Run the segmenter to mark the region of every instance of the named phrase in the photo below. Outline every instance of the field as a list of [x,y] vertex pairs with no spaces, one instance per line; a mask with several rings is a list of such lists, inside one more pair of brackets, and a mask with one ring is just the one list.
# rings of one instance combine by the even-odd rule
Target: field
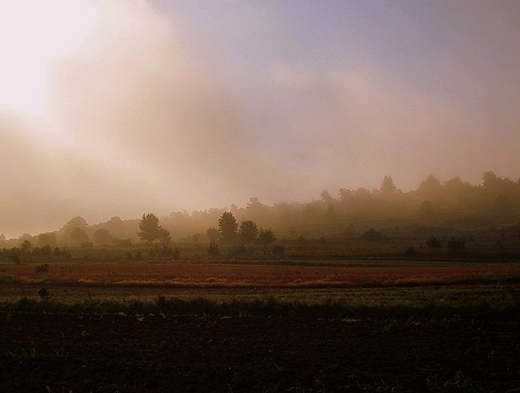
[[4,339],[0,345],[0,391],[87,392],[194,392],[211,391],[234,392],[320,392],[352,391],[511,392],[520,390],[520,262],[504,262],[384,260],[244,261],[240,263],[139,261],[51,261],[0,265],[0,325]]

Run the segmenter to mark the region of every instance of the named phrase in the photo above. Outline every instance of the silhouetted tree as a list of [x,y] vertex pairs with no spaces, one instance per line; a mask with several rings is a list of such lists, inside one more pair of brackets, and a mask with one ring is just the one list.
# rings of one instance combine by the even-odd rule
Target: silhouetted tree
[[482,179],[482,186],[487,190],[497,190],[501,179],[492,171],[488,171],[483,174]]
[[24,240],[21,245],[21,250],[23,253],[27,253],[30,252],[32,245],[30,241],[28,240]]
[[80,227],[81,228],[86,228],[88,225],[86,221],[83,217],[79,216],[77,216],[68,221],[65,225],[65,227],[72,228]]
[[377,231],[372,228],[369,229],[369,230],[363,233],[362,238],[362,239],[367,240],[373,241],[374,240],[382,240],[386,237]]
[[258,243],[266,247],[270,244],[274,242],[276,239],[275,235],[271,228],[265,230],[264,229],[260,229],[258,235]]
[[334,207],[334,205],[330,204],[325,213],[325,216],[326,224],[333,229],[335,229],[338,224],[338,216]]
[[329,204],[333,202],[333,198],[330,193],[328,189],[325,189],[321,192],[320,196],[322,201]]
[[452,252],[464,251],[466,244],[466,240],[465,238],[457,237],[452,237],[448,242],[448,249]]
[[239,233],[240,240],[245,242],[248,243],[256,239],[256,238],[258,234],[258,230],[257,226],[255,222],[250,220],[246,220],[246,221],[241,222],[240,226]]
[[281,257],[284,255],[285,251],[285,247],[284,245],[275,244],[272,248],[273,255],[277,257]]
[[220,218],[219,217],[218,224],[219,228],[218,229],[220,236],[221,241],[226,242],[232,242],[236,240],[238,224],[235,218],[231,212],[224,212]]
[[57,238],[56,233],[51,232],[53,233],[42,233],[38,235],[38,245],[41,247],[46,246],[46,245],[51,247],[54,248],[57,246]]
[[82,216],[77,216],[68,221],[58,232],[58,239],[60,243],[67,243],[65,244],[75,243],[79,245],[83,243],[88,242],[88,236],[86,230],[88,226],[86,221]]
[[139,227],[140,231],[136,233],[141,239],[150,243],[156,240],[165,236],[163,230],[159,224],[159,220],[158,217],[151,213],[143,214],[143,215],[139,223]]
[[210,241],[211,242],[216,242],[218,239],[220,235],[218,229],[214,227],[211,227],[206,230],[206,234]]
[[164,228],[160,227],[158,230],[158,239],[165,245],[169,244],[171,240],[171,235],[169,231]]
[[380,189],[381,192],[385,194],[390,194],[395,193],[396,189],[396,188],[395,184],[391,176],[385,176],[382,182]]
[[219,248],[216,242],[215,241],[211,241],[208,248],[208,254],[213,257],[217,257],[219,254]]
[[355,193],[354,191],[350,189],[340,188],[339,191],[339,199],[343,202],[347,201],[355,197]]
[[86,243],[88,243],[89,239],[88,235],[85,229],[81,227],[76,227],[70,232],[70,237],[79,245]]
[[433,199],[437,198],[442,191],[443,187],[440,181],[431,173],[424,181],[422,181],[417,190],[419,195],[425,198],[429,198]]
[[429,236],[426,240],[425,242],[428,247],[431,248],[439,248],[441,247],[441,243],[439,239],[435,236]]
[[506,217],[511,214],[513,206],[511,200],[508,196],[503,194],[498,194],[494,199],[492,203],[492,214],[499,218]]
[[429,220],[435,218],[435,213],[436,213],[433,205],[431,201],[427,200],[422,202],[420,210],[420,216],[422,219]]
[[260,201],[258,197],[250,197],[248,202],[246,208],[250,208],[254,209],[256,207],[263,206],[263,205]]
[[112,236],[107,228],[98,228],[94,233],[94,240],[97,244],[104,245],[108,244],[112,242]]
[[266,206],[262,203],[260,201],[258,197],[250,197],[246,207],[246,214],[247,218],[255,221],[256,222],[262,222],[266,220],[267,215],[268,211]]

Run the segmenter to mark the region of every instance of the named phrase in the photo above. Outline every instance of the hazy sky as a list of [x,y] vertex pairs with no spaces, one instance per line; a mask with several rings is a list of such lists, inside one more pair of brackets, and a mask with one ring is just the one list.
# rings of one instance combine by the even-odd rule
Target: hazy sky
[[483,172],[490,170],[516,181],[520,175],[520,2],[515,0],[358,1],[224,0],[191,1],[155,0],[19,0],[0,3],[0,232],[7,236],[56,230],[69,219],[80,214],[91,225],[114,217],[137,218],[146,211],[162,215],[175,211],[245,204],[252,195],[265,203],[310,201],[328,188],[335,197],[339,188],[378,188],[384,176],[389,174],[404,192],[416,188],[431,172],[443,181],[457,176],[479,185]]

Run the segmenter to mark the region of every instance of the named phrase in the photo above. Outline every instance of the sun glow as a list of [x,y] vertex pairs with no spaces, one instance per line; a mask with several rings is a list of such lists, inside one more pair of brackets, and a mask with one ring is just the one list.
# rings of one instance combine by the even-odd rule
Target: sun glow
[[57,59],[69,56],[77,50],[89,35],[94,27],[98,16],[96,7],[91,0],[18,0],[0,2],[0,52],[1,56],[0,69],[0,111],[40,117],[45,117],[48,97],[48,76],[50,67]]

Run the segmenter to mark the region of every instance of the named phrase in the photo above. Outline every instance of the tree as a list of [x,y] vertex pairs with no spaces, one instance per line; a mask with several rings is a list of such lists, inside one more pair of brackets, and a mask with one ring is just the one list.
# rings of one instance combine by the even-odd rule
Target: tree
[[21,245],[21,249],[23,253],[27,253],[30,252],[32,245],[30,241],[28,240],[24,240]]
[[441,245],[441,241],[435,236],[432,235],[427,238],[425,242],[428,247],[431,248],[439,248],[443,245]]
[[208,253],[213,257],[217,257],[219,254],[219,249],[217,243],[214,241],[210,241],[210,243],[208,249]]
[[76,227],[71,231],[70,236],[76,243],[80,245],[84,243],[88,243],[89,239],[88,235],[85,229],[81,227]]
[[434,207],[431,201],[427,200],[426,200],[422,202],[420,210],[420,215],[421,219],[429,220],[435,218],[436,214],[435,208]]
[[88,225],[86,221],[83,217],[79,216],[77,216],[68,221],[65,225],[66,228],[74,228],[78,227],[82,228],[86,228]]
[[140,231],[136,233],[141,239],[150,243],[160,238],[163,238],[167,235],[164,231],[168,232],[169,237],[169,232],[165,230],[159,225],[159,221],[158,217],[151,213],[143,214],[142,218],[139,223],[139,227]]
[[335,228],[338,223],[338,217],[334,205],[330,204],[325,213],[325,217],[326,223],[330,226],[328,227],[333,227],[330,229],[337,229]]
[[108,244],[112,242],[113,238],[108,229],[104,228],[98,228],[94,233],[94,240],[97,244],[104,245]]
[[233,242],[236,238],[238,225],[235,218],[232,213],[228,212],[224,212],[218,221],[219,228],[218,229],[220,235],[220,239],[224,242]]
[[369,229],[369,230],[363,233],[362,238],[363,240],[376,241],[385,239],[385,236],[372,228]]
[[422,181],[417,190],[418,195],[426,199],[437,199],[441,194],[443,190],[443,186],[439,179],[437,179],[432,173],[426,179]]
[[219,236],[219,231],[218,229],[214,227],[211,227],[206,230],[206,234],[210,241],[211,242],[215,242],[218,240]]
[[267,214],[267,209],[265,205],[261,203],[258,197],[250,197],[248,202],[246,206],[246,214],[248,218],[257,221],[265,219]]
[[50,233],[42,233],[38,235],[38,245],[41,247],[48,246],[54,248],[57,246],[57,238],[56,233],[52,232],[48,232]]
[[87,233],[87,229],[88,225],[85,219],[81,216],[77,216],[68,221],[58,232],[58,241],[61,243],[71,244],[71,239],[75,244],[80,245],[89,241]]
[[271,228],[265,230],[261,228],[258,234],[258,242],[264,246],[266,249],[269,244],[273,243],[276,239],[274,232],[270,229]]
[[385,194],[390,194],[395,193],[396,189],[396,188],[395,184],[391,176],[385,176],[382,182],[380,189],[381,192]]
[[340,188],[339,191],[339,197],[340,201],[344,202],[348,200],[350,200],[355,197],[355,193],[354,191],[350,189]]
[[511,213],[513,208],[513,204],[511,200],[508,196],[503,194],[499,194],[492,202],[491,207],[492,205],[492,214],[498,218],[508,217]]
[[171,239],[171,235],[169,231],[161,227],[159,227],[158,232],[158,237],[163,244],[166,245],[170,243]]
[[330,193],[328,189],[325,189],[321,192],[320,196],[322,201],[329,204],[333,202],[333,198]]
[[250,220],[245,220],[247,221],[243,221],[240,225],[239,234],[240,239],[245,242],[248,243],[256,239],[256,238],[258,234],[258,228],[255,222]]
[[495,190],[499,188],[500,181],[501,179],[492,171],[488,171],[483,174],[482,179],[482,186],[487,190]]
[[466,243],[466,239],[462,237],[452,237],[448,242],[448,247],[449,251],[454,252],[462,251],[465,249]]

